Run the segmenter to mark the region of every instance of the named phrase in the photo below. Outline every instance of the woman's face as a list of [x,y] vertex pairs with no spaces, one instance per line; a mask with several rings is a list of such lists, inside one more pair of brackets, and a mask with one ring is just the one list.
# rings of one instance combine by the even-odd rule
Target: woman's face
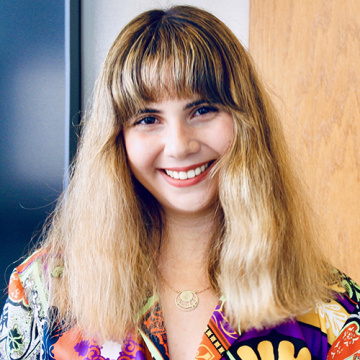
[[225,154],[233,140],[234,132],[233,119],[231,114],[219,105],[209,103],[196,96],[187,99],[167,98],[160,101],[148,104],[129,120],[124,129],[125,146],[131,169],[137,180],[159,201],[166,213],[191,214],[210,211],[214,205],[217,194],[218,181],[216,176],[211,179],[209,175],[210,170],[221,156]]

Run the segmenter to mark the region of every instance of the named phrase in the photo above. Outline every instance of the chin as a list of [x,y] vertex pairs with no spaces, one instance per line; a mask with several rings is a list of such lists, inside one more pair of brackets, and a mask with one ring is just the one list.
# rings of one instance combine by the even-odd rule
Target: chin
[[198,202],[196,199],[190,202],[171,204],[163,204],[163,208],[165,212],[182,215],[197,216],[206,215],[215,211],[216,204],[215,201],[202,202],[202,203]]

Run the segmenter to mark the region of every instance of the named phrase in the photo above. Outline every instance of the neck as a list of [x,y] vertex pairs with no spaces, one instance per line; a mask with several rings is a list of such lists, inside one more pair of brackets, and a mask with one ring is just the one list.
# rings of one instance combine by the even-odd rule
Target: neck
[[177,216],[166,214],[165,219],[165,231],[161,242],[160,255],[158,267],[165,280],[173,287],[179,290],[184,288],[196,290],[200,290],[209,286],[209,282],[207,268],[207,255],[213,239],[214,229],[218,228],[218,221],[213,212],[199,216]]

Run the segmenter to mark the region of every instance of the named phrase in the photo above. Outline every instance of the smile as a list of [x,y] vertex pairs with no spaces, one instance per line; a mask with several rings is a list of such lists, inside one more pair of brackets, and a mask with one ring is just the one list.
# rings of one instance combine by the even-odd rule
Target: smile
[[178,171],[164,169],[165,173],[172,178],[181,180],[185,180],[194,178],[204,172],[209,166],[210,162],[206,163],[201,166],[197,167],[197,168],[186,171]]

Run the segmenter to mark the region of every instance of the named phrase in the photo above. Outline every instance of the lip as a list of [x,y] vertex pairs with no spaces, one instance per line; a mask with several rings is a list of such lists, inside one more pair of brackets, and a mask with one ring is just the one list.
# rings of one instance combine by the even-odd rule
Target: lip
[[207,161],[199,164],[193,165],[186,167],[180,167],[166,168],[166,170],[177,171],[186,171],[193,170],[199,167],[208,163],[210,163],[210,164],[206,170],[199,175],[193,178],[187,179],[185,180],[175,179],[171,177],[166,174],[164,169],[159,169],[161,175],[162,175],[166,182],[173,186],[178,187],[180,188],[185,187],[193,186],[199,183],[203,180],[204,180],[215,163],[215,162],[216,161],[212,160],[211,161]]

